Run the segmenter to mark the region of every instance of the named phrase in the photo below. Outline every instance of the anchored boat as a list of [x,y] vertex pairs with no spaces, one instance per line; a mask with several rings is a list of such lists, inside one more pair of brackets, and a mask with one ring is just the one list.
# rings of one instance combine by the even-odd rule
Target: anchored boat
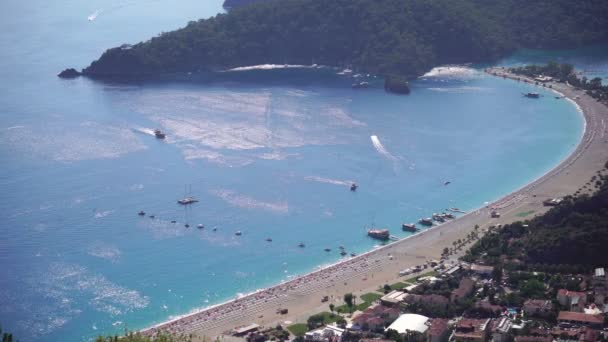
[[390,237],[390,233],[388,229],[369,229],[367,234],[371,237],[376,239],[383,240],[388,240]]
[[403,223],[405,224],[402,224],[402,228],[404,231],[415,232],[418,230],[415,224],[413,223],[407,224]]
[[420,224],[427,226],[432,226],[433,224],[433,220],[430,218],[421,218],[419,221]]
[[196,198],[189,196],[187,197],[186,197],[177,201],[179,204],[183,205],[187,205],[192,204],[198,202],[198,201]]
[[530,93],[524,93],[523,95],[524,97],[537,99],[541,96],[540,95],[539,93],[528,92]]

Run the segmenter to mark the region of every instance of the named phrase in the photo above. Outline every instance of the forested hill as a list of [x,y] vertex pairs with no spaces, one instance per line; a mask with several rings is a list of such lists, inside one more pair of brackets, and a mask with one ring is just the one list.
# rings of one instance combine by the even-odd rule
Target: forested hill
[[351,66],[359,71],[383,75],[394,74],[407,77],[415,77],[439,64],[490,61],[505,55],[519,47],[573,47],[583,44],[608,41],[608,0],[492,0],[269,0],[233,9],[228,13],[190,23],[182,29],[162,34],[147,41],[128,47],[110,49],[83,71],[85,75],[102,78],[113,77],[127,78],[178,72],[222,69],[239,66],[270,63],[279,64],[318,64],[334,66]]
[[227,9],[235,8],[236,7],[251,4],[255,2],[267,1],[269,0],[225,0],[223,4],[223,7]]

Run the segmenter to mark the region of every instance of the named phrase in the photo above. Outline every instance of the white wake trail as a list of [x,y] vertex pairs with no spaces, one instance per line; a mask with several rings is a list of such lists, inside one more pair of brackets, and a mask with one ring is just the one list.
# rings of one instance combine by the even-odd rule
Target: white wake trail
[[99,15],[103,10],[101,9],[99,9],[95,11],[90,15],[86,18],[90,21],[94,21]]
[[397,158],[387,151],[385,147],[382,144],[379,139],[376,135],[371,135],[370,138],[375,149],[381,154],[392,161],[395,162],[397,161]]

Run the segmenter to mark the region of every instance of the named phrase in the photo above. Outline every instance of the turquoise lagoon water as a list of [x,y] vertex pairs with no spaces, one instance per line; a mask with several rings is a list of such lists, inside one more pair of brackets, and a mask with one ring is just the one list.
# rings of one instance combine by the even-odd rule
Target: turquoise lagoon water
[[[343,244],[349,253],[371,250],[377,243],[364,235],[367,226],[387,227],[400,238],[408,235],[399,229],[400,224],[454,206],[469,210],[509,193],[552,168],[572,151],[582,135],[583,120],[571,104],[548,95],[536,101],[521,97],[529,86],[487,77],[473,69],[464,68],[450,76],[426,77],[414,83],[411,96],[385,95],[377,79],[371,89],[356,91],[350,88],[351,79],[331,69],[256,71],[216,75],[213,82],[188,81],[139,84],[111,84],[82,79],[64,81],[54,75],[67,66],[84,67],[106,48],[143,39],[220,11],[221,1],[71,1],[56,2],[6,0],[0,6],[1,91],[0,96],[0,208],[3,217],[0,227],[0,323],[23,341],[87,341],[97,335],[142,328],[196,308],[208,306],[340,260],[336,247]],[[186,209],[175,204],[187,184],[200,202]],[[156,140],[149,131],[160,127],[168,133],[166,141]],[[355,194],[347,189],[352,180],[361,185]],[[157,218],[138,217],[139,209]],[[194,228],[204,222],[205,230]]]

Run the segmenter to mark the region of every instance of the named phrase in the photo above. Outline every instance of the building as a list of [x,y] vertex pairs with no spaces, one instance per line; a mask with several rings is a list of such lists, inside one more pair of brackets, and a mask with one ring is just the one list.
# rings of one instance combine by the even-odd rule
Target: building
[[456,303],[467,297],[467,296],[471,294],[474,288],[474,281],[469,278],[463,278],[460,282],[459,286],[458,288],[453,290],[451,294],[450,300],[452,303]]
[[598,278],[605,278],[605,272],[604,268],[596,268],[594,274],[595,277]]
[[428,330],[429,326],[427,323],[429,320],[429,318],[425,316],[416,314],[403,314],[388,327],[384,330],[394,330],[401,334],[407,333],[408,331],[413,332],[418,332],[424,334]]
[[395,290],[383,296],[380,300],[383,305],[390,306],[395,306],[402,302],[408,294],[402,291]]
[[600,332],[596,330],[586,327],[584,327],[579,330],[579,341],[582,342],[592,342],[599,341],[600,339]]
[[448,331],[449,333],[448,324],[448,319],[436,318],[431,321],[428,331],[427,329],[427,338],[429,342],[444,342],[448,341],[448,336],[449,338]]
[[605,304],[606,300],[608,297],[608,288],[603,286],[597,286],[593,288],[594,299],[594,303],[597,305],[601,306]]
[[443,310],[447,310],[449,303],[449,298],[440,295],[432,294],[428,295],[424,295],[410,294],[405,298],[404,302],[411,305],[413,304],[417,304],[427,309]]
[[326,342],[340,342],[342,339],[342,335],[345,330],[333,325],[329,325],[316,330],[305,333],[304,338],[305,341]]
[[530,316],[543,317],[547,317],[551,315],[553,311],[553,304],[548,300],[539,300],[529,299],[524,302],[522,309],[526,316]]
[[565,289],[559,289],[557,295],[557,299],[559,303],[563,306],[567,307],[569,311],[581,312],[585,306],[586,302],[586,293],[583,292],[569,291]]
[[490,327],[491,319],[462,319],[457,323],[454,331],[453,336],[454,341],[459,342],[485,342],[488,335],[488,331]]
[[382,305],[377,305],[367,309],[362,313],[357,316],[353,319],[353,324],[364,330],[379,331],[383,330],[386,325],[387,324],[392,322],[399,317],[400,313],[399,309]]
[[471,271],[479,275],[488,277],[492,275],[493,270],[492,266],[481,265],[477,264],[472,264],[470,268]]
[[566,327],[571,325],[580,326],[578,325],[585,326],[601,328],[604,322],[604,318],[603,315],[591,315],[583,313],[577,312],[564,311],[560,311],[557,319],[560,324],[561,325]]
[[508,342],[510,339],[509,333],[512,327],[513,323],[509,317],[504,316],[499,318],[492,321],[491,334],[492,332],[492,342]]
[[549,336],[516,336],[514,340],[516,342],[552,342],[553,338]]

